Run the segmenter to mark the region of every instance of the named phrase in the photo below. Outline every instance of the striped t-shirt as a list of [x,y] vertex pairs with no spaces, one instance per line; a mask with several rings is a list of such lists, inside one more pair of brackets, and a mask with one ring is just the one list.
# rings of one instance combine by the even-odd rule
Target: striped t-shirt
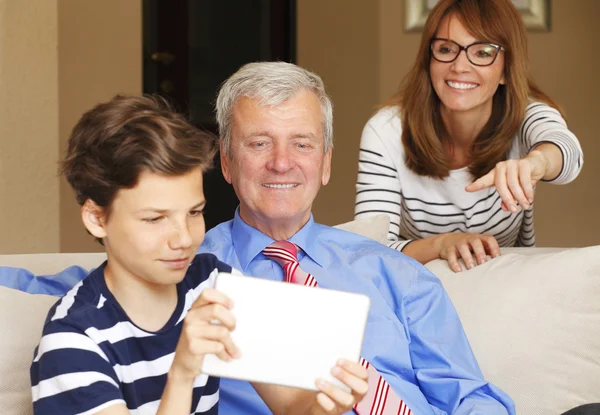
[[[417,175],[406,167],[404,150],[401,140],[401,121],[397,107],[386,107],[375,114],[368,122],[364,128],[361,140],[356,192],[355,219],[384,213],[390,216],[389,247],[400,250],[412,240],[422,239],[443,233],[462,232],[494,235],[501,247],[518,246],[534,246],[533,208],[513,214],[501,210],[501,199],[494,186],[471,194],[464,188],[474,180],[467,167],[451,171],[448,177],[443,180]],[[532,102],[527,107],[524,119],[507,159],[519,159],[525,157],[534,145],[544,142],[555,143],[563,154],[563,167],[561,173],[551,182],[559,184],[567,183],[575,179],[580,172],[583,162],[582,150],[576,137],[567,127],[565,122],[558,111],[544,103]]]
[[[112,405],[120,403],[126,405],[130,413],[139,415],[156,414],[181,332],[184,317],[203,289],[213,285],[217,272],[231,272],[231,267],[221,262],[213,254],[198,254],[189,268],[183,281],[177,285],[178,302],[175,311],[163,328],[156,332],[148,332],[138,327],[131,321],[107,288],[104,277],[105,263],[74,287],[51,308],[45,323],[41,340],[34,353],[34,359],[30,370],[34,413],[48,415],[92,414]],[[205,375],[195,378],[191,414],[217,414],[219,394],[219,379]]]

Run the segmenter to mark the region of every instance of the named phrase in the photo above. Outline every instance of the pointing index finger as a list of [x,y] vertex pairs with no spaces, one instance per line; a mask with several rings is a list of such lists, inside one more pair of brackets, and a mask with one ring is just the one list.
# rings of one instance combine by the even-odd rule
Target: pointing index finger
[[492,170],[487,174],[478,179],[466,187],[465,190],[468,192],[473,192],[477,191],[493,186],[495,181],[495,170]]

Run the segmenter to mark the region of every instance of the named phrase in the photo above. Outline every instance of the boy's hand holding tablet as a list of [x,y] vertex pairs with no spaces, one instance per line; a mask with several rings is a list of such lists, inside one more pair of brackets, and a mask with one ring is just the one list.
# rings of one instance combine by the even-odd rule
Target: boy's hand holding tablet
[[324,289],[301,286],[224,273],[217,275],[215,289],[205,288],[186,317],[177,352],[182,349],[181,358],[176,355],[174,364],[187,369],[190,376],[203,372],[210,375],[251,381],[260,395],[272,393],[273,387],[264,389],[264,384],[279,385],[278,393],[287,393],[293,388],[307,389],[306,407],[280,408],[282,413],[344,413],[352,409],[353,404],[360,401],[367,392],[367,370],[358,363],[370,300],[365,296]]
[[212,288],[205,288],[189,310],[184,320],[182,331],[177,346],[173,363],[171,367],[171,375],[193,382],[196,377],[201,374],[204,356],[209,353],[214,354],[224,361],[230,361],[234,358],[239,357],[239,351],[233,342],[230,333],[235,327],[235,318],[231,312],[232,301],[222,293]]

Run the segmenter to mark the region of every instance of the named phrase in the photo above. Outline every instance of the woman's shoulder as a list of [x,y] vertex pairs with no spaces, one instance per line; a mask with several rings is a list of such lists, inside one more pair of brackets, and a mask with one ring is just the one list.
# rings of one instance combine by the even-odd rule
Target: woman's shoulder
[[393,129],[399,131],[401,130],[400,109],[396,106],[387,106],[378,110],[368,121],[365,128],[368,127],[372,128],[376,130],[389,129]]
[[523,120],[523,124],[527,122],[529,118],[537,114],[544,114],[544,116],[552,118],[558,118],[562,119],[561,113],[555,108],[547,103],[530,98],[528,102],[527,106],[525,110],[525,115]]
[[371,117],[364,127],[362,137],[362,144],[379,143],[377,146],[383,145],[390,151],[394,152],[402,151],[401,140],[402,131],[401,126],[401,120],[399,110],[397,106],[388,106],[380,109]]
[[404,160],[404,153],[401,136],[402,136],[401,121],[398,107],[394,106],[381,108],[373,115],[366,124],[363,130],[361,141],[361,150],[369,151],[391,160],[399,161]]

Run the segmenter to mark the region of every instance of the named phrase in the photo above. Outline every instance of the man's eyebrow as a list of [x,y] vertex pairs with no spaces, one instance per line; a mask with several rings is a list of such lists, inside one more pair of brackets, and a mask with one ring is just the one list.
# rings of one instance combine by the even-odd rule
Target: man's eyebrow
[[[271,137],[272,133],[268,130],[264,130],[262,131],[251,132],[246,135],[245,134],[245,138],[264,137]],[[307,138],[314,139],[318,137],[313,133],[311,132],[307,132],[305,133],[296,133],[292,134],[289,138],[295,139],[298,138]]]
[[317,138],[317,136],[311,132],[307,132],[309,133],[297,133],[292,135],[291,138],[306,138],[313,139]]
[[270,137],[271,135],[271,134],[268,130],[265,130],[261,131],[253,131],[245,135],[244,137],[247,138],[260,137],[258,136],[265,137]]
[[[168,209],[164,209],[149,207],[147,208],[141,209],[137,212],[142,213],[152,213],[165,214],[170,212],[172,210]],[[191,207],[189,210],[197,210],[201,208],[204,208],[206,204],[206,200],[204,200],[200,202]]]

